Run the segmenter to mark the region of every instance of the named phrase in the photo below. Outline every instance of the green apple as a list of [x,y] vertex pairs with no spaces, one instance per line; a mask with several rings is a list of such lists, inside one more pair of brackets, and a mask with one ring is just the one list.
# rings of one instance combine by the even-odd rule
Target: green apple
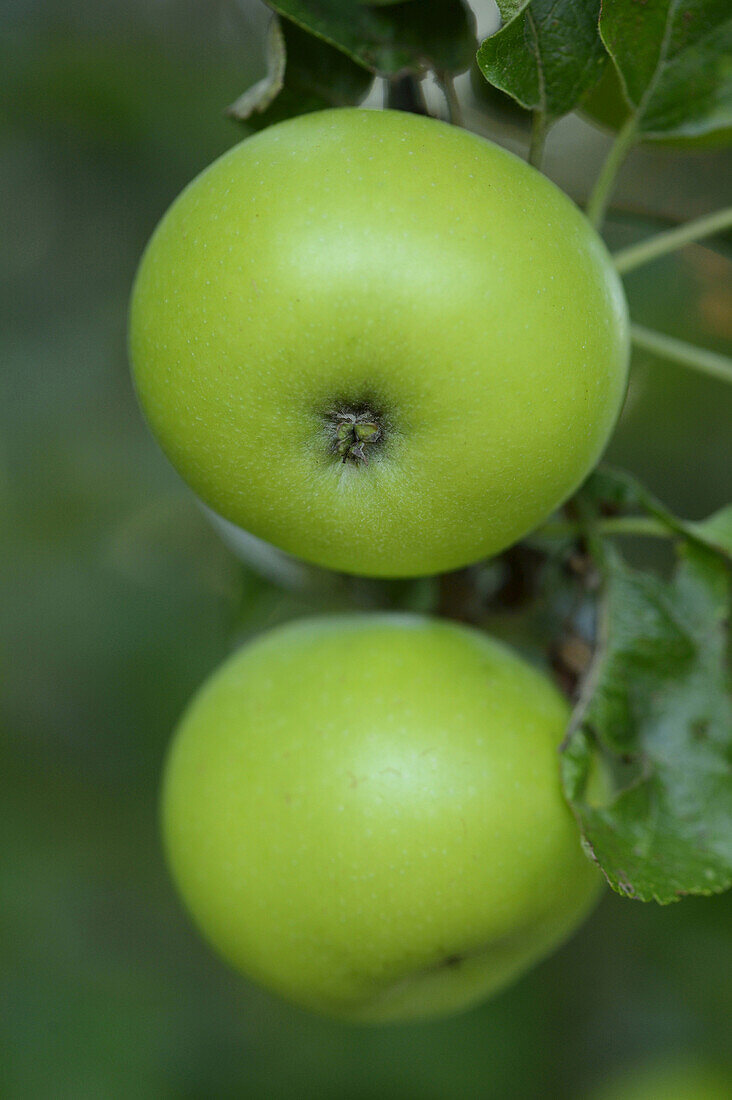
[[627,383],[628,331],[624,294],[604,244],[570,200],[542,175],[506,151],[466,131],[414,114],[346,108],[305,115],[268,128],[229,151],[191,184],[162,219],[141,262],[131,304],[130,346],[138,394],[152,427],[175,466],[211,509],[259,538],[317,565],[364,575],[405,576],[443,572],[498,552],[543,520],[576,488],[596,462],[615,423]]
[[220,953],[244,974],[302,1006],[356,1022],[399,1021],[439,1015],[467,1007],[513,979],[561,942],[585,915],[596,898],[601,876],[581,851],[577,827],[560,791],[557,749],[568,719],[567,705],[548,680],[501,644],[470,628],[408,614],[317,617],[281,627],[239,650],[203,687],[183,718],[168,757],[162,799],[165,844],[174,879],[199,928]]
[[[619,130],[629,115],[629,105],[625,98],[617,71],[613,64],[607,63],[600,79],[583,100],[581,112],[588,120],[602,128],[614,131]],[[645,134],[642,140],[649,143],[682,152],[693,152],[726,147],[732,143],[732,127],[727,126],[719,129],[698,135],[680,136],[665,136],[661,134]]]

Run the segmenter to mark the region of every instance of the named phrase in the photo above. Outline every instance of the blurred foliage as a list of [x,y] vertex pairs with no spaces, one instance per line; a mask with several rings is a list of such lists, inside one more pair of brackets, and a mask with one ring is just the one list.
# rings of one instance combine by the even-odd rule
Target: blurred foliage
[[[164,207],[198,170],[241,136],[223,110],[264,68],[257,10],[216,0],[78,4],[36,0],[4,10],[2,145],[0,385],[0,854],[0,1094],[5,1100],[246,1098],[314,1100],[583,1097],[626,1066],[689,1049],[717,1062],[728,1056],[732,997],[732,896],[690,900],[665,911],[608,896],[585,928],[564,949],[499,997],[464,1017],[419,1027],[358,1030],[305,1015],[248,986],[212,957],[187,922],[168,882],[157,838],[157,783],[169,733],[190,694],[239,638],[315,606],[245,571],[220,542],[147,435],[133,398],[124,352],[127,299],[138,256]],[[679,512],[697,519],[730,500],[729,435],[732,395],[723,385],[637,354],[626,409],[610,452]],[[693,248],[628,277],[635,319],[723,351],[729,338],[729,265],[718,245]],[[613,244],[624,245],[662,225],[630,211],[610,223]],[[708,210],[722,202],[724,172],[704,176]],[[508,638],[513,630],[510,608],[493,620]],[[683,170],[667,158],[668,174]]]
[[[584,98],[581,107],[582,113],[592,122],[609,130],[618,131],[629,115],[629,107],[624,95],[617,70],[613,64],[607,63],[604,69],[601,78]],[[732,144],[732,128],[727,127],[696,136],[686,137],[662,137],[654,139],[675,149],[719,148]],[[653,135],[644,135],[643,140],[654,140]]]
[[266,0],[269,6],[301,27],[328,42],[373,72],[383,75],[397,75],[406,71],[423,73],[430,69],[445,72],[460,72],[469,65],[477,47],[467,8],[461,0],[419,0],[419,7],[401,2],[388,5],[368,5],[356,0]]
[[243,93],[228,111],[231,117],[248,123],[249,128],[259,129],[299,114],[335,107],[350,106],[361,102],[373,81],[373,75],[342,52],[287,20],[274,17],[269,27],[267,47],[268,59],[268,76]]
[[652,1063],[635,1067],[611,1082],[607,1088],[602,1088],[591,1100],[673,1100],[728,1100],[732,1093],[732,1074],[716,1066],[692,1060],[671,1060],[656,1064]]

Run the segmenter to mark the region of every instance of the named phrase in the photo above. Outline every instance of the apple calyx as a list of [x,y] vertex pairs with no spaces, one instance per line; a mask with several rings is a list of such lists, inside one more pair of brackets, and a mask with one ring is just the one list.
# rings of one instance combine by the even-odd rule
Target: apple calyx
[[348,462],[358,465],[368,465],[368,450],[382,439],[382,427],[377,416],[370,409],[361,409],[357,411],[347,410],[338,411],[328,416],[328,423],[332,440],[332,451],[340,457],[343,464]]

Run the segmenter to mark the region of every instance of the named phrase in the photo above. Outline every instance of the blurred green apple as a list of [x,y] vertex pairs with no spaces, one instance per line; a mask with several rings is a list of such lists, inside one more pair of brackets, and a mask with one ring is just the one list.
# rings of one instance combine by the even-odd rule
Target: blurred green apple
[[719,1068],[694,1059],[680,1059],[672,1057],[665,1061],[649,1064],[622,1075],[593,1095],[593,1100],[729,1100],[732,1096],[732,1070]]
[[202,688],[182,720],[167,762],[162,800],[165,844],[174,879],[201,932],[236,969],[298,1004],[357,1023],[408,1020],[461,1010],[509,982],[561,942],[585,915],[597,896],[601,875],[581,851],[576,825],[560,791],[557,749],[568,719],[568,707],[548,680],[505,647],[473,629],[409,614],[317,617],[281,627],[240,650]]
[[171,460],[203,500],[219,514],[269,543],[318,565],[363,575],[404,576],[443,572],[499,551],[531,530],[571,494],[597,461],[617,418],[627,382],[628,332],[624,293],[605,247],[578,209],[551,182],[516,157],[475,135],[429,118],[392,111],[338,109],[298,117],[268,128],[229,151],[192,183],[163,218],[142,260],[131,303],[130,345],[137,390],[148,419]]

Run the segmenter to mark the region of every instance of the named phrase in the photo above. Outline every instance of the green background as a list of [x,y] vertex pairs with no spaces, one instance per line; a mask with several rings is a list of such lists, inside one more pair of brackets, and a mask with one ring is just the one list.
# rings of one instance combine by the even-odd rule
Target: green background
[[[172,892],[159,849],[156,802],[159,771],[171,729],[193,690],[243,636],[324,603],[282,593],[240,566],[219,541],[152,441],[137,410],[127,372],[125,341],[127,297],[139,253],[164,208],[195,173],[242,135],[221,112],[262,69],[257,21],[234,3],[170,0],[166,4],[35,1],[3,4],[1,101],[0,556],[0,1093],[4,1098],[171,1098],[238,1097],[385,1100],[392,1097],[582,1098],[629,1065],[686,1053],[718,1063],[728,1052],[732,1012],[732,896],[688,900],[663,910],[608,896],[572,942],[507,991],[468,1015],[429,1025],[363,1030],[329,1023],[281,1004],[229,972],[199,941]],[[730,463],[731,390],[675,367],[638,355],[623,417],[610,456],[640,476],[675,509],[697,518],[732,498]],[[691,249],[627,278],[632,311],[636,320],[723,351],[729,348],[730,266],[719,243]],[[731,163],[728,153],[678,158],[657,151],[638,153],[624,174],[623,208],[611,221],[607,237],[619,246],[667,224],[665,214],[701,213],[721,206]],[[586,165],[606,139],[574,119],[556,133],[553,163]],[[515,149],[516,123],[510,118],[485,124]]]

